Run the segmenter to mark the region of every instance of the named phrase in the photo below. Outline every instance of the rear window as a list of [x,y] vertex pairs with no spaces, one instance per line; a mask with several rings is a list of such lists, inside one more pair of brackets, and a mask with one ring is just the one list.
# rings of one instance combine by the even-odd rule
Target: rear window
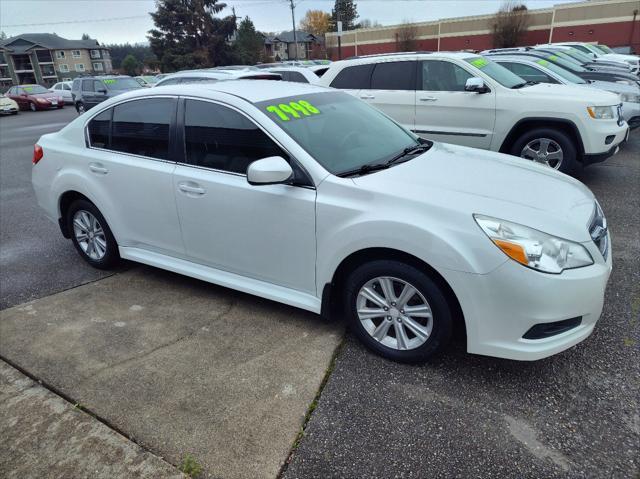
[[331,83],[330,86],[334,88],[345,89],[369,89],[370,87],[371,75],[375,64],[369,64],[365,65],[359,65],[343,68],[338,74]]

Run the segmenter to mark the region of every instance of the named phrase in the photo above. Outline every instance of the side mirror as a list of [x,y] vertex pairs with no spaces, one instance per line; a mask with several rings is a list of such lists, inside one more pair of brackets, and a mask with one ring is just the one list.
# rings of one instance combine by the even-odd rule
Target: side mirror
[[465,91],[471,92],[482,93],[486,93],[490,90],[485,84],[483,79],[478,77],[473,77],[466,80],[465,86]]
[[288,162],[281,157],[277,156],[273,156],[257,160],[250,164],[247,170],[247,180],[250,185],[259,185],[280,184],[288,182],[293,177],[293,171]]

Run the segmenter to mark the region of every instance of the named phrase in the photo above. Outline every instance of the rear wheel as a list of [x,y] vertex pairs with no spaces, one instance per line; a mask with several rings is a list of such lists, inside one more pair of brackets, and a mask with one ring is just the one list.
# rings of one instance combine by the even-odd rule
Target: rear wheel
[[440,352],[447,346],[451,339],[453,323],[451,311],[444,294],[440,287],[424,272],[410,265],[396,261],[380,260],[362,265],[350,274],[346,282],[345,301],[349,326],[352,331],[368,348],[385,357],[399,362],[421,362]]
[[539,163],[567,174],[575,174],[581,166],[577,159],[577,148],[573,141],[568,135],[561,131],[553,129],[541,128],[537,128],[523,134],[516,140],[511,149],[511,154]]
[[75,247],[86,262],[99,269],[109,269],[116,265],[119,260],[118,246],[105,219],[95,205],[88,201],[80,199],[72,203],[67,212],[66,219],[67,227]]

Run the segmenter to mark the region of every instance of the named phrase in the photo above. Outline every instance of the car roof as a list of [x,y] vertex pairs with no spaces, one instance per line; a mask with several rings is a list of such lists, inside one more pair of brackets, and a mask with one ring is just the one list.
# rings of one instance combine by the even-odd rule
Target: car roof
[[204,69],[200,70],[191,70],[174,73],[162,79],[174,78],[193,77],[208,78],[222,80],[241,78],[247,75],[255,75],[266,74],[259,69],[253,70],[228,70],[218,69],[214,70],[210,69]]
[[417,51],[413,52],[406,52],[392,53],[358,56],[335,62],[332,62],[331,66],[338,64],[347,62],[348,63],[361,64],[372,63],[377,60],[395,59],[405,59],[438,58],[463,59],[479,55],[468,52],[456,52],[446,51],[434,52]]
[[[204,98],[215,98],[215,93],[220,92],[239,97],[252,103],[256,103],[278,98],[325,92],[337,92],[336,90],[317,86],[312,84],[302,83],[283,82],[270,80],[236,80],[211,83],[205,83],[159,86],[153,88],[153,94],[168,94],[173,95],[196,96]],[[149,88],[130,92],[127,98],[149,95]]]

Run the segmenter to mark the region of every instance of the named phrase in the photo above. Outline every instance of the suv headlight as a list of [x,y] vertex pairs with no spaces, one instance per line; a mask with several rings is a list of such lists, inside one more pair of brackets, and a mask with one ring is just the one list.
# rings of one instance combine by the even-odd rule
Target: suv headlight
[[481,215],[474,215],[474,219],[491,241],[510,258],[525,266],[541,272],[558,274],[564,270],[582,267],[593,264],[593,260],[589,252],[582,244],[556,237],[525,226],[503,220]]
[[587,108],[589,116],[594,119],[615,119],[616,117],[615,110],[616,106],[591,106]]
[[622,102],[640,103],[640,95],[631,93],[621,93],[620,96]]

